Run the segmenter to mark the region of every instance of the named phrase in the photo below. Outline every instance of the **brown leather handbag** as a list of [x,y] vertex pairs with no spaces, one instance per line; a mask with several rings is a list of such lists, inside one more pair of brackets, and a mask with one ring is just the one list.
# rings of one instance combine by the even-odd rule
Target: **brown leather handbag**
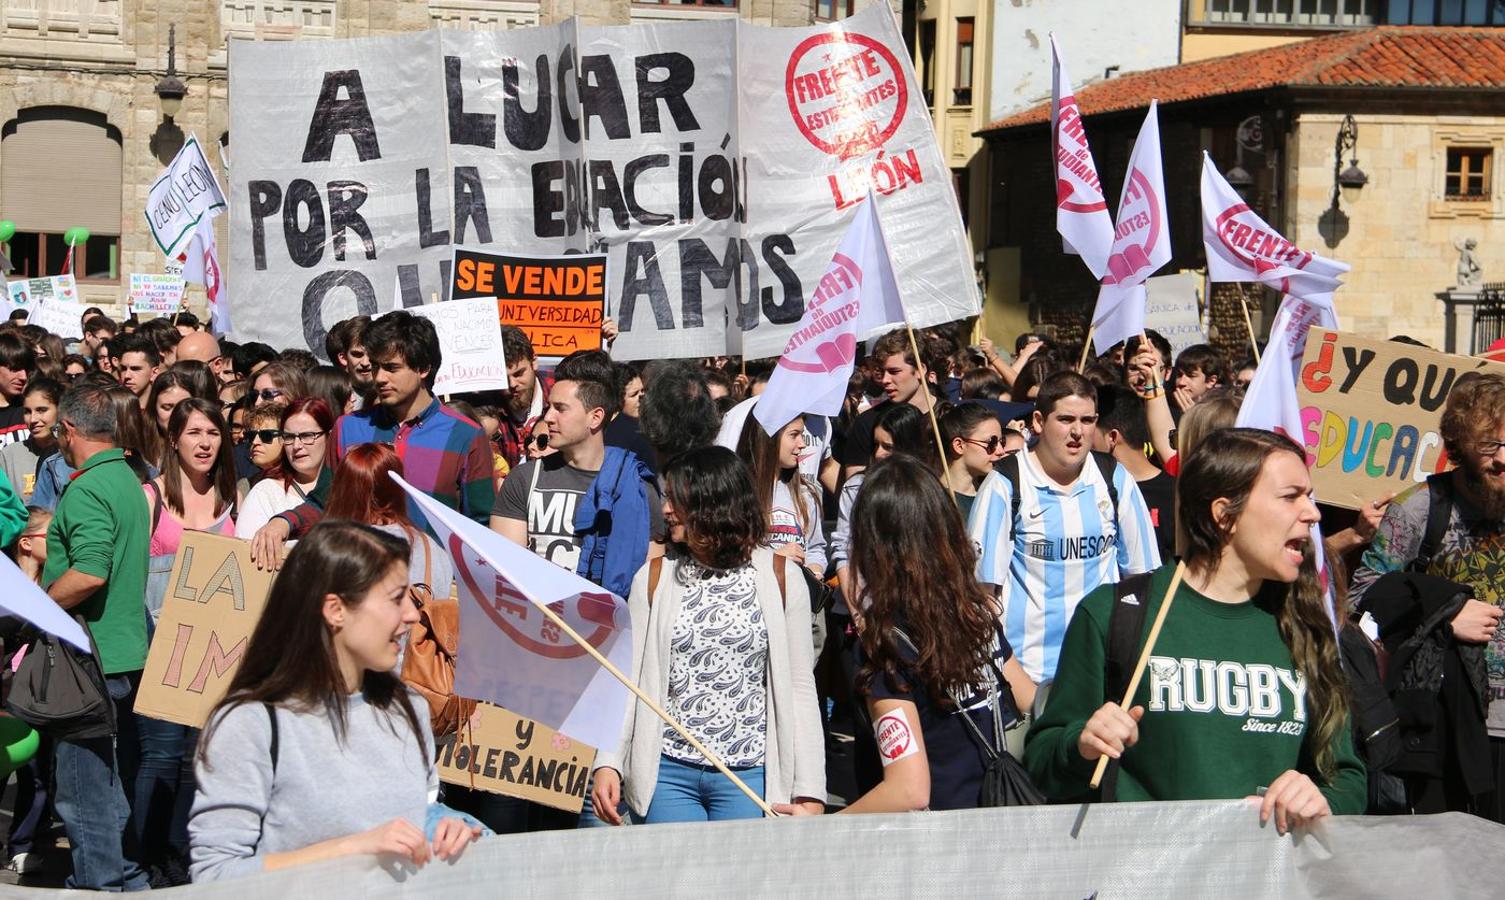
[[420,534],[413,537],[423,546],[425,563],[425,581],[409,586],[410,595],[421,619],[411,628],[401,671],[401,680],[422,695],[428,704],[431,726],[436,737],[456,733],[461,723],[468,719],[476,707],[476,702],[458,697],[454,691],[459,632],[459,607],[457,597],[453,595],[443,600],[436,599],[429,584],[432,576],[432,563],[429,544]]

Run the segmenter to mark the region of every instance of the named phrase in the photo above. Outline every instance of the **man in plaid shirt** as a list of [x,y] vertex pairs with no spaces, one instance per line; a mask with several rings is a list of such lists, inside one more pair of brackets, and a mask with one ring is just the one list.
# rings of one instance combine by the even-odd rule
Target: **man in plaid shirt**
[[[403,311],[394,311],[371,323],[363,338],[373,364],[376,406],[342,416],[335,425],[334,446],[338,457],[357,444],[370,442],[389,443],[403,460],[405,480],[440,502],[485,525],[494,501],[491,454],[484,428],[442,405],[431,391],[441,360],[441,348],[432,322]],[[322,518],[325,496],[317,491],[303,504],[274,518],[254,536],[252,556],[262,568],[277,568],[286,539],[297,537]],[[410,501],[408,512],[415,524],[427,528],[427,522],[420,509]]]

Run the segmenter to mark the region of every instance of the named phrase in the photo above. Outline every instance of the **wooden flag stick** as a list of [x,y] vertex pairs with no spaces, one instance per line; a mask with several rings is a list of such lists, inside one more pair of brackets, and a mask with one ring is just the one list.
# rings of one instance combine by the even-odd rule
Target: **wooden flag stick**
[[1241,284],[1240,289],[1240,303],[1242,312],[1246,325],[1246,329],[1255,361],[1257,367],[1260,361],[1260,352],[1256,340],[1245,292]]
[[654,700],[644,692],[602,654],[547,605],[534,603],[533,607],[538,610],[566,635],[583,649],[599,664],[622,683],[639,700],[646,705],[665,723],[678,733],[712,765],[724,775],[769,817],[777,815],[762,797],[758,796],[750,787],[728,768],[724,762],[674,719]]
[[[1167,591],[1154,620],[1121,705],[1126,712],[1131,708],[1131,704],[1160,633],[1168,611],[1184,577],[1185,562],[1178,562]],[[1105,754],[1100,757],[1090,782],[1090,787],[1096,789],[1100,786],[1111,758]]]
[[[925,408],[930,421],[939,455],[939,465],[954,504],[959,508],[955,487],[947,460],[947,456],[934,409],[934,398],[930,391],[928,380],[922,382],[920,389],[924,395],[926,404]],[[905,326],[916,364],[916,372],[923,365],[914,331],[906,316]]]
[[1095,324],[1090,324],[1077,370],[1079,374],[1084,371],[1088,357],[1092,350],[1095,331]]

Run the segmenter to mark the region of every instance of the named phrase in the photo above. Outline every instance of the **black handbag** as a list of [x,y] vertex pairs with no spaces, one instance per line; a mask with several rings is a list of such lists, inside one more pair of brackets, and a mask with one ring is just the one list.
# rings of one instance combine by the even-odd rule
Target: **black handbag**
[[[989,667],[997,679],[996,690],[989,691],[989,704],[993,719],[994,740],[989,742],[966,709],[958,701],[957,713],[977,739],[987,758],[979,789],[978,808],[1044,805],[1048,799],[1033,783],[1023,765],[1005,749],[1001,696],[1008,696],[1010,708],[1017,712],[1011,689],[999,668],[989,659]],[[907,634],[897,627],[894,632],[918,655],[917,649]]]
[[[43,632],[34,639],[16,671],[4,707],[11,715],[55,740],[78,740],[113,736],[117,730],[115,707],[106,687],[96,643],[90,634],[91,651],[86,655],[53,635]],[[81,617],[75,617],[88,635],[88,627]]]

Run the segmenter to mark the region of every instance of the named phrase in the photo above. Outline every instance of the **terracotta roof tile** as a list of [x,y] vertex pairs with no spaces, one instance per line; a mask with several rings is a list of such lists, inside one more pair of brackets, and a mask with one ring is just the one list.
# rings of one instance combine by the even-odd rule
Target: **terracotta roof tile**
[[[1083,115],[1147,108],[1153,98],[1162,105],[1278,87],[1378,87],[1505,88],[1505,29],[1384,26],[1375,28],[1341,32],[1291,44],[1134,73],[1081,87],[1075,94]],[[977,133],[981,134],[1048,122],[1049,103],[1042,103],[990,123]]]

